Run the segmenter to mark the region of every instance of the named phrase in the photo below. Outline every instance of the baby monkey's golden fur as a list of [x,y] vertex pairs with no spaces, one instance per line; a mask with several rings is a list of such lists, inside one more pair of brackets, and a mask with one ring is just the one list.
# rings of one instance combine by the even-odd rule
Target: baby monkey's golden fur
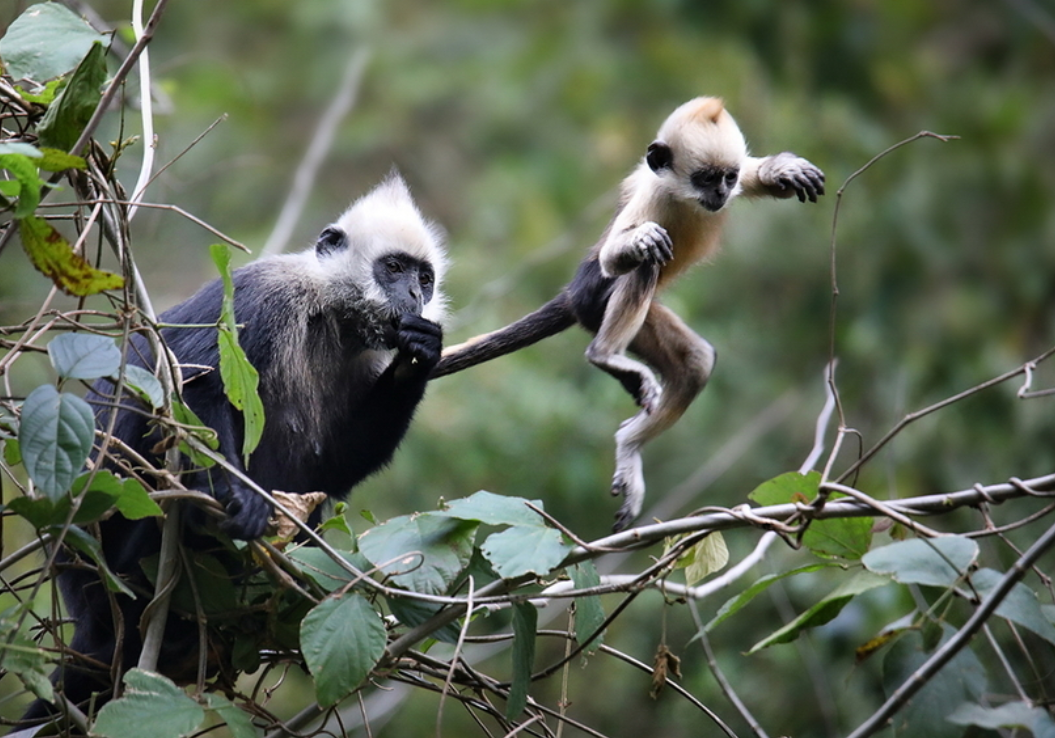
[[[824,173],[808,161],[788,152],[760,158],[749,156],[743,135],[720,98],[698,97],[680,106],[665,120],[642,162],[623,182],[617,212],[602,237],[583,260],[574,279],[550,302],[509,326],[448,348],[432,376],[442,376],[522,348],[577,323],[596,334],[586,352],[587,359],[619,380],[642,408],[636,415],[622,423],[616,435],[616,467],[611,490],[625,499],[616,516],[615,530],[626,528],[640,513],[645,491],[640,454],[643,445],[676,422],[703,388],[713,369],[715,354],[711,345],[656,299],[657,292],[684,271],[715,251],[726,216],[726,205],[737,196],[791,198],[814,202],[823,193]],[[645,363],[626,356],[628,349]]]

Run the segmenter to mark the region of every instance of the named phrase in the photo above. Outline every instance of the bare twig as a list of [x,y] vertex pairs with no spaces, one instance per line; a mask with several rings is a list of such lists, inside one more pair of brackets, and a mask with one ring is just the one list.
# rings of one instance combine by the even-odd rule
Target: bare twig
[[[828,464],[829,468],[837,455],[846,426],[846,420],[834,375],[836,356],[835,344],[836,340],[837,305],[839,290],[837,279],[837,236],[838,221],[844,193],[851,183],[880,160],[896,150],[922,138],[933,138],[946,142],[958,139],[958,136],[941,135],[926,131],[921,131],[915,135],[893,145],[873,157],[847,178],[837,192],[832,218],[830,242],[830,280],[831,300],[829,318],[829,383],[831,392],[835,399],[839,420],[839,434]],[[827,468],[823,478],[828,479]],[[845,476],[836,481],[843,481]]]
[[468,593],[466,600],[465,617],[454,652],[451,657],[449,669],[442,690],[436,717],[436,732],[437,738],[442,738],[442,720],[445,698],[450,692],[455,672],[465,640],[473,611],[473,598],[475,586],[473,576],[468,577]]
[[719,666],[700,616],[697,605],[694,601],[689,601],[690,611],[697,629],[697,635],[704,651],[705,657],[709,667],[722,692],[749,726],[758,738],[768,738],[761,725],[740,698],[724,675]]
[[918,420],[975,394],[1003,383],[1026,372],[1028,367],[1033,367],[1055,354],[1055,346],[1033,359],[1016,368],[978,384],[966,390],[921,409],[906,415],[876,443],[866,451],[834,481],[841,483],[857,471],[909,425]]
[[152,39],[169,0],[158,0],[141,35],[114,75],[89,121],[70,150],[70,154],[79,154],[91,138],[120,88],[123,81],[138,61],[140,56]]
[[[169,601],[179,575],[179,558],[178,543],[180,535],[179,510],[179,503],[174,502],[169,505],[162,531],[162,537],[154,599],[148,605],[143,617],[148,624],[143,640],[143,645],[137,668],[149,671],[157,671],[157,661],[164,637],[164,633],[169,613]],[[129,623],[127,627],[137,628],[139,623]]]

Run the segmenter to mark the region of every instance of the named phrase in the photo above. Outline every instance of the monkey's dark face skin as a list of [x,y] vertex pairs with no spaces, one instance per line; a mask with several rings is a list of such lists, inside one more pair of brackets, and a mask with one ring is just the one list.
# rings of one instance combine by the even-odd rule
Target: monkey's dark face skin
[[703,208],[711,212],[717,212],[728,202],[730,195],[737,183],[739,176],[739,168],[713,165],[707,165],[698,169],[690,175],[690,181],[692,185],[698,192],[698,201]]
[[373,264],[373,275],[377,284],[384,292],[393,316],[401,316],[406,314],[421,315],[425,305],[432,300],[435,284],[435,277],[433,267],[428,263],[401,252],[393,252],[377,258]]

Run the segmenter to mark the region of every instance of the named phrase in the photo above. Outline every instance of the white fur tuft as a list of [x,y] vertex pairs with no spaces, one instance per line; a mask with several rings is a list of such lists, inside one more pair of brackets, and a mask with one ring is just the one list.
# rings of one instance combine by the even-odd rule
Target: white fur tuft
[[446,305],[441,288],[447,265],[442,229],[424,218],[413,201],[408,186],[394,169],[378,186],[354,202],[333,225],[347,234],[348,246],[319,258],[319,268],[327,280],[336,280],[360,286],[367,285],[366,299],[380,303],[385,302],[385,296],[376,285],[371,267],[377,258],[390,252],[403,252],[430,263],[435,273],[435,286],[432,300],[424,308],[423,317],[439,322],[446,316]]

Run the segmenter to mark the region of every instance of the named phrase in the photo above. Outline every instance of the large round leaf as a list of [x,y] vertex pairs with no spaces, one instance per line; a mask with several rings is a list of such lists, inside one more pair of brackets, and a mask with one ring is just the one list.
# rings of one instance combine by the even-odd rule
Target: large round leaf
[[0,53],[8,74],[15,80],[28,79],[41,83],[72,71],[88,52],[94,42],[108,43],[108,37],[96,31],[77,15],[61,4],[49,2],[30,6],[10,25],[0,42]]
[[88,333],[68,333],[56,337],[48,343],[48,352],[53,366],[58,374],[64,378],[89,380],[116,375],[120,367],[121,354],[112,338]]
[[154,673],[133,669],[125,675],[124,680],[127,688],[124,696],[103,706],[91,730],[91,734],[113,738],[132,736],[139,738],[179,738],[195,732],[201,725],[204,719],[204,710],[169,679]]
[[385,628],[378,614],[366,599],[356,594],[348,594],[342,597],[325,599],[305,616],[301,624],[300,636],[302,653],[315,682],[317,702],[323,707],[331,706],[350,693],[364,681],[383,654],[386,643]]
[[82,398],[66,393],[60,393],[53,385],[43,385],[32,391],[23,404],[19,434],[19,440],[24,466],[38,489],[55,501],[67,492],[90,453],[94,432],[94,418],[91,408]]

